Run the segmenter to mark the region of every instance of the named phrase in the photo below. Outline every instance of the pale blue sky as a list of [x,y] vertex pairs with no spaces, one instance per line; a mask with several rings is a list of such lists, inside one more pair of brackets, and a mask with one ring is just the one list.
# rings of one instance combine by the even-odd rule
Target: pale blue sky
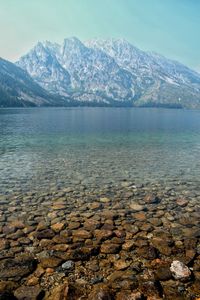
[[175,59],[195,69],[200,71],[200,0],[0,0],[0,56],[7,59],[14,61],[20,56],[24,54],[39,40],[48,40],[60,42],[66,37],[76,36],[82,40],[98,37],[103,38],[111,37],[116,38],[124,38],[140,48],[144,50],[155,51],[164,55],[167,57]]

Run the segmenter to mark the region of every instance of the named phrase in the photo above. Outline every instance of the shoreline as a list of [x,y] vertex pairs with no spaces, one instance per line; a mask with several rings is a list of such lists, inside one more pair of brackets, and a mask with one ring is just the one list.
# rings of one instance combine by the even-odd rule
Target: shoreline
[[[200,249],[199,206],[200,194],[188,186],[188,190],[183,190],[151,184],[147,186],[137,185],[131,182],[123,182],[120,186],[103,188],[97,191],[70,187],[40,194],[28,192],[23,195],[0,195],[0,207],[2,212],[0,220],[0,295],[7,295],[5,299],[23,299],[24,295],[29,299],[94,299],[114,299],[118,300],[141,299],[198,299],[200,295]],[[179,277],[170,269],[174,261],[182,262],[182,273]]]

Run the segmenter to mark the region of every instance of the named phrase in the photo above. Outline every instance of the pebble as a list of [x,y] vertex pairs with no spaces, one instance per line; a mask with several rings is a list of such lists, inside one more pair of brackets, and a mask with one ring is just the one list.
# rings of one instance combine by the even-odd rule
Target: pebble
[[189,279],[191,275],[191,271],[190,270],[186,265],[179,261],[173,261],[171,265],[170,270],[171,271],[174,278],[178,280],[187,279]]

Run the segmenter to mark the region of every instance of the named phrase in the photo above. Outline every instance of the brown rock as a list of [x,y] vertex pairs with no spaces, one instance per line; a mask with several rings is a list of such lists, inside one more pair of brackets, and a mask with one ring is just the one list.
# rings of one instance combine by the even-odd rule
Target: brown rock
[[115,261],[114,266],[116,270],[123,270],[127,269],[130,265],[130,263],[125,261],[125,260],[120,259],[120,260]]
[[117,293],[116,298],[116,300],[142,300],[144,299],[142,294],[140,293],[142,292],[136,291],[130,292],[126,292],[122,291],[124,292]]
[[106,197],[102,197],[101,199],[100,197],[100,202],[105,203],[109,203],[111,200],[110,199]]
[[182,206],[180,207],[184,207],[187,206],[188,202],[186,199],[182,198],[178,198],[176,201],[177,205]]
[[78,229],[80,230],[77,230],[73,232],[73,236],[79,238],[84,239],[88,239],[92,238],[92,233],[83,229]]
[[50,295],[48,294],[45,298],[45,300],[69,300],[70,298],[68,297],[69,289],[68,283],[66,280],[64,283],[56,287],[51,291]]
[[17,289],[14,293],[15,297],[19,300],[35,300],[42,299],[44,295],[44,291],[42,291],[38,284],[37,286],[22,286]]
[[0,239],[0,251],[3,250],[8,249],[10,244],[9,243],[7,239],[2,239],[4,238]]
[[59,232],[64,228],[65,224],[63,223],[55,223],[57,224],[53,224],[51,227],[52,230],[57,233]]
[[11,278],[14,280],[18,280],[25,276],[29,275],[31,273],[35,270],[37,263],[33,258],[29,257],[18,257],[20,258],[10,259],[11,258],[1,260],[0,263],[0,280],[5,280],[9,278]]
[[160,203],[161,199],[157,196],[152,194],[149,194],[144,197],[144,201],[148,204],[156,204]]
[[102,244],[100,249],[101,253],[108,254],[113,254],[118,253],[120,249],[120,245],[118,244],[102,243],[104,244]]
[[80,227],[80,223],[78,222],[71,222],[68,224],[68,228],[71,230],[78,229]]
[[130,240],[131,241],[127,241],[122,245],[122,249],[126,251],[130,251],[133,247],[134,245],[134,241]]
[[95,285],[92,292],[89,294],[88,299],[89,300],[114,300],[114,297],[111,292],[108,288],[108,287],[102,284],[97,284],[99,285]]
[[147,281],[145,282],[141,282],[140,285],[140,289],[143,294],[147,297],[155,297],[155,299],[160,299],[160,294],[159,296],[160,290],[160,286],[158,282],[154,281]]
[[58,245],[53,245],[52,248],[52,250],[59,251],[63,251],[64,252],[68,250],[69,249],[69,245],[65,244],[56,244]]
[[158,238],[156,237],[151,240],[152,245],[162,254],[168,256],[170,256],[172,251],[171,246],[170,248],[169,243],[168,241],[163,239],[164,238]]
[[146,214],[142,212],[137,212],[139,213],[135,213],[133,216],[134,218],[140,221],[142,221],[146,220]]
[[55,234],[53,230],[51,229],[47,229],[40,231],[36,232],[36,238],[40,240],[41,239],[49,239],[53,238]]
[[98,229],[94,231],[94,234],[97,240],[99,241],[103,241],[109,239],[113,236],[113,232],[110,230],[98,230]]
[[154,247],[150,246],[145,246],[137,249],[137,254],[142,257],[146,259],[151,260],[157,258],[158,254],[156,249]]
[[86,230],[94,230],[100,227],[100,224],[97,220],[93,219],[89,219],[85,221],[84,224],[85,225],[83,225]]
[[41,258],[40,263],[43,268],[54,268],[58,266],[62,263],[62,259],[54,257],[48,257],[46,258]]

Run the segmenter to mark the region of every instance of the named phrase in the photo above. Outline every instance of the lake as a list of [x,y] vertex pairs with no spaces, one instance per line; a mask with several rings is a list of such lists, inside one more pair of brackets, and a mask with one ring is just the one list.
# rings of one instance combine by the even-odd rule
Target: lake
[[123,181],[129,181],[139,184],[162,182],[169,187],[177,182],[186,182],[200,181],[200,111],[142,108],[37,108],[35,109],[0,109],[0,187],[1,193],[8,193],[19,190],[23,191],[34,190],[46,190],[53,186],[61,187],[83,184],[86,188],[95,187],[100,187],[107,184],[116,185]]
[[[200,249],[200,158],[200,111],[135,108],[39,108],[35,109],[0,109],[0,281],[6,282],[11,277],[12,282],[21,282],[23,295],[38,295],[38,284],[47,293],[55,287],[56,292],[68,291],[69,286],[70,299],[74,299],[75,293],[86,300],[92,288],[101,288],[97,283],[104,283],[104,288],[112,287],[112,293],[122,293],[117,297],[98,296],[98,299],[143,299],[133,295],[127,298],[130,290],[137,293],[137,288],[149,299],[197,299],[200,295],[199,291]],[[56,296],[50,299],[60,299],[66,296]],[[20,296],[20,287],[17,291]]]

